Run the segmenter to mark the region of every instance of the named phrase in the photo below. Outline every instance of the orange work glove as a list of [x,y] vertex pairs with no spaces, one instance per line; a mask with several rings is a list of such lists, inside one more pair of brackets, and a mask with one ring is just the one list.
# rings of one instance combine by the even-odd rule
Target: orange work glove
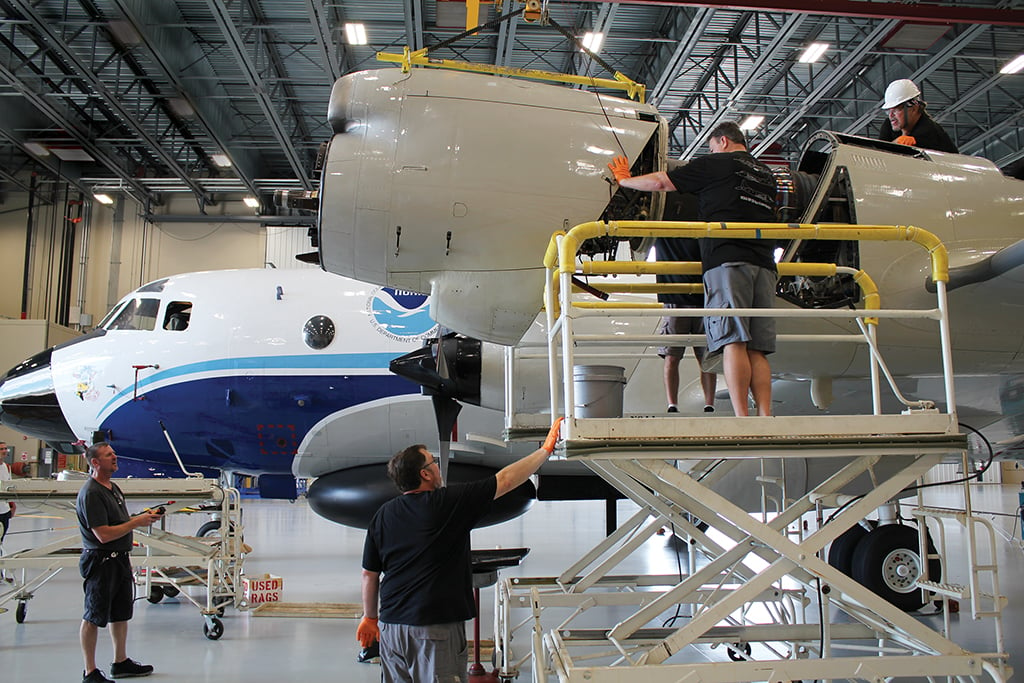
[[625,156],[618,156],[613,158],[612,162],[607,165],[611,171],[616,181],[620,181],[631,177],[629,162]]
[[541,448],[549,453],[552,453],[559,438],[560,434],[560,426],[565,417],[558,417],[555,421],[550,429],[545,441]]
[[378,619],[364,616],[359,623],[357,630],[357,639],[364,649],[379,641],[380,636],[380,632],[378,624]]
[[894,143],[910,146],[916,146],[917,143],[915,137],[908,135],[900,135],[899,137],[895,138]]

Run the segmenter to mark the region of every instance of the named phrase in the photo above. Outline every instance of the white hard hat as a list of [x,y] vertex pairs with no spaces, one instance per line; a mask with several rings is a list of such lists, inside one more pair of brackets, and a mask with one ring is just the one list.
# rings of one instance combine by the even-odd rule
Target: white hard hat
[[897,106],[915,98],[920,97],[921,93],[920,89],[909,79],[899,79],[890,83],[885,92],[884,102],[881,107],[883,109],[889,109]]

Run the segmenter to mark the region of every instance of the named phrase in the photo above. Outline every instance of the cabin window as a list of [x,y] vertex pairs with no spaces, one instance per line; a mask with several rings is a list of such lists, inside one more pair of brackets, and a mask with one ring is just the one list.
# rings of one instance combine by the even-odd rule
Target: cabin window
[[151,331],[155,329],[160,299],[141,299],[137,298],[129,301],[105,328],[109,330],[138,330]]
[[183,331],[189,328],[192,306],[191,302],[173,301],[167,304],[162,327],[166,330],[173,331]]
[[319,350],[327,347],[333,341],[336,331],[333,321],[327,316],[319,315],[311,318],[306,322],[303,328],[303,338],[306,345],[315,350]]

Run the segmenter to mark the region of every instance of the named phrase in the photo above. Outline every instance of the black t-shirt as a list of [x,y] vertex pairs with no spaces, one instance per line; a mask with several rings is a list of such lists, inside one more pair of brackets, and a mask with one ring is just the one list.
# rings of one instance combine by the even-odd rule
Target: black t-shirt
[[81,487],[76,500],[76,511],[84,549],[110,551],[131,551],[133,542],[133,533],[129,532],[123,536],[104,544],[100,542],[92,531],[94,527],[118,525],[131,520],[126,506],[124,495],[115,483],[111,482],[111,490],[91,478]]
[[[697,262],[701,261],[700,247],[697,239],[691,238],[655,238],[655,249],[658,261],[690,261]],[[687,307],[701,307],[705,304],[703,294],[660,293],[657,296],[658,302]],[[701,283],[702,279],[701,275],[688,275],[658,274],[655,280],[660,283]]]
[[496,492],[497,479],[493,476],[476,482],[455,484],[433,491],[400,495],[381,506],[370,522],[364,545],[362,565],[365,570],[383,573],[380,589],[380,620],[386,623],[412,625],[442,624],[468,620],[475,615],[470,554],[470,531],[488,510]]
[[[698,209],[700,220],[711,222],[775,222],[776,183],[771,170],[746,151],[716,153],[699,157],[667,173],[669,178],[678,191],[695,193],[698,197]],[[738,261],[774,269],[774,240],[719,239],[701,239],[701,249],[703,268],[705,272],[724,263]]]
[[[926,112],[922,112],[921,116],[910,134],[916,141],[914,146],[949,153],[959,153],[957,147],[942,127],[929,116]],[[879,138],[884,141],[893,141],[900,135],[892,129],[888,116],[883,122]]]

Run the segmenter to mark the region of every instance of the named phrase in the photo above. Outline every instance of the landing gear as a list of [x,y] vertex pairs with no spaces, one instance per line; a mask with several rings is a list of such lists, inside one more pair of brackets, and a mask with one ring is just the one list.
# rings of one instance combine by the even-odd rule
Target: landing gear
[[[908,612],[920,609],[925,603],[922,592],[916,585],[922,574],[924,563],[918,550],[918,530],[914,527],[897,524],[882,525],[866,534],[857,544],[853,554],[850,575],[861,584],[901,609]],[[928,563],[928,577],[935,582],[941,579],[941,564],[937,558]],[[928,553],[935,553],[934,547],[929,539],[927,545]]]
[[27,616],[27,603],[24,601],[19,601],[16,610],[15,617],[17,623],[22,624],[25,620]]

